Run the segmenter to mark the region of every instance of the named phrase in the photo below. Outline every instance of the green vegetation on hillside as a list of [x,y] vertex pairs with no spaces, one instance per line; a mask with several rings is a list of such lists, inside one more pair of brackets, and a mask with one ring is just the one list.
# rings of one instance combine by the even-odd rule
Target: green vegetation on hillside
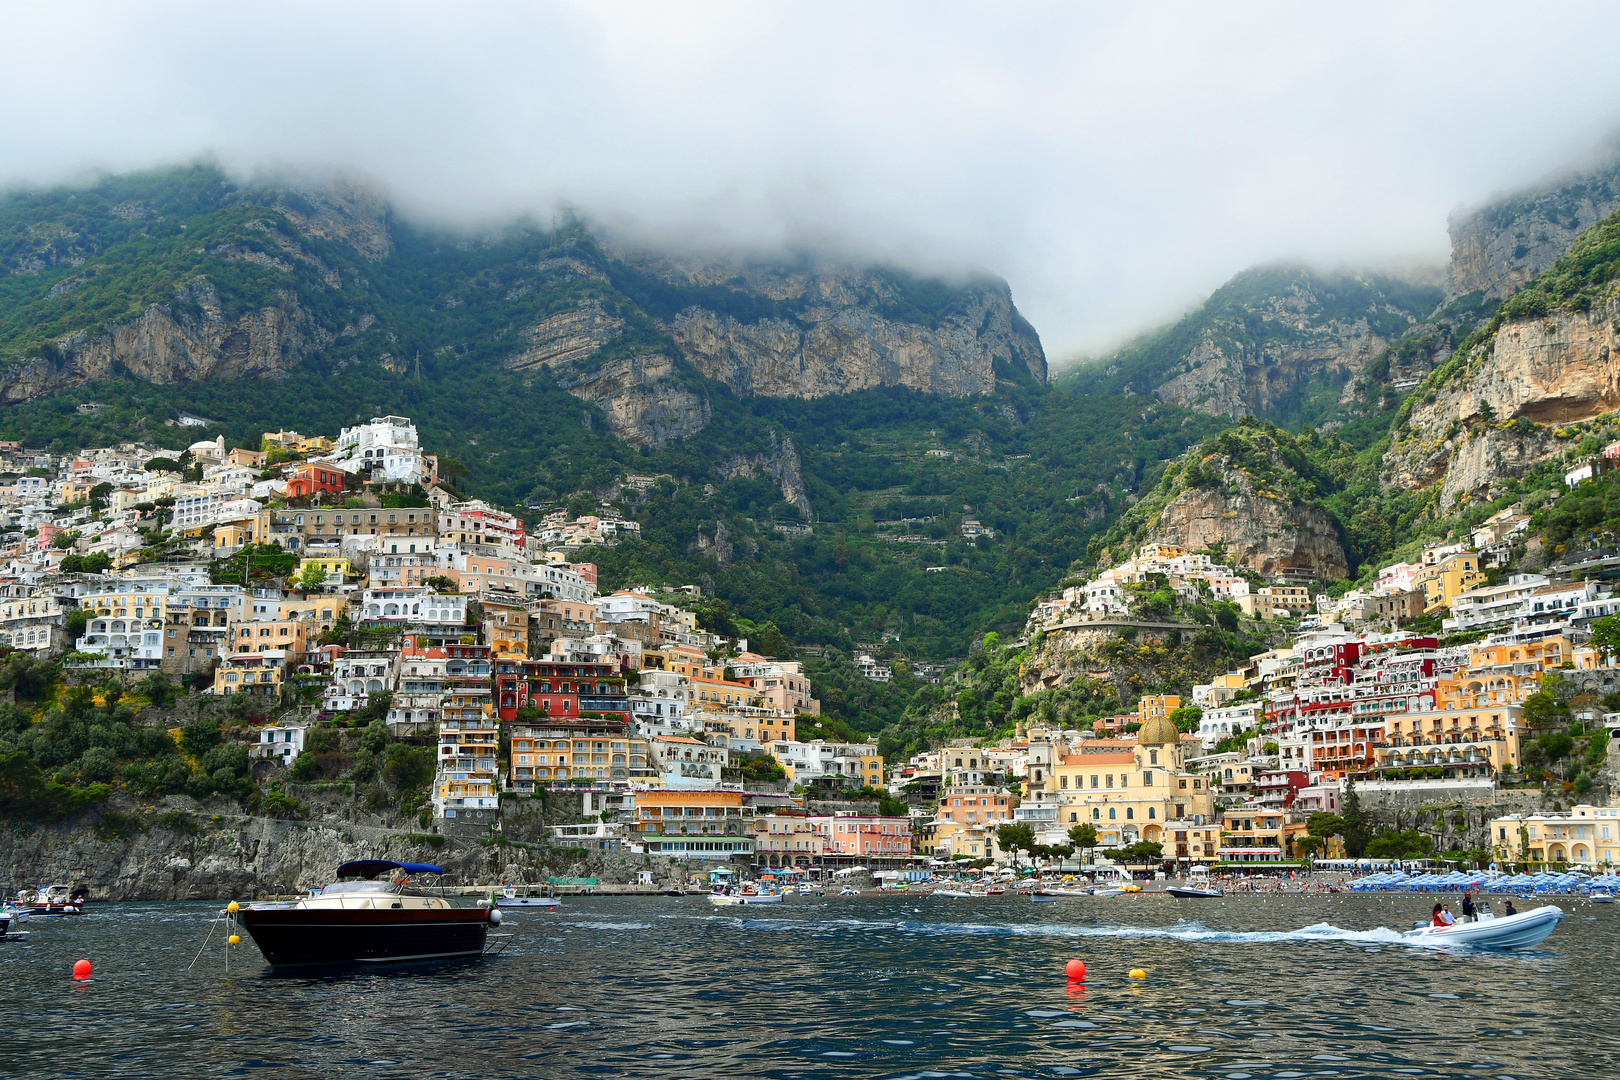
[[[1140,337],[1104,359],[1066,373],[1057,383],[1071,393],[1091,395],[1151,394],[1158,386],[1207,362],[1193,356],[1206,342],[1234,363],[1274,366],[1283,352],[1304,349],[1331,336],[1329,326],[1366,320],[1368,330],[1393,343],[1409,331],[1413,320],[1426,318],[1441,301],[1444,290],[1384,276],[1328,275],[1297,266],[1275,265],[1252,268],[1234,276],[1195,310],[1170,325]],[[1272,386],[1273,402],[1265,417],[1288,426],[1345,418],[1338,401],[1348,376],[1311,372],[1305,380],[1282,390]]]

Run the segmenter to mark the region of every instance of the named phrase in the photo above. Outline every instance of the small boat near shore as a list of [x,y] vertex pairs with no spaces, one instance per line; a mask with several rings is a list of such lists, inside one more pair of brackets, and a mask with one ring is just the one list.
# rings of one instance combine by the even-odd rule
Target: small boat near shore
[[455,907],[448,898],[406,889],[414,876],[444,874],[440,866],[381,860],[359,860],[338,866],[333,883],[297,901],[243,904],[236,916],[273,968],[287,968],[379,964],[478,956],[484,954],[488,930],[502,921],[498,906]]
[[1611,904],[1616,903],[1614,893],[1606,889],[1592,889],[1587,896],[1588,900],[1593,903]]
[[1192,886],[1175,886],[1166,888],[1165,892],[1172,897],[1179,899],[1217,898],[1224,896],[1224,892],[1217,888],[1212,888]]
[[777,892],[735,892],[731,893],[709,893],[709,902],[716,906],[746,906],[782,903],[783,895]]
[[1556,929],[1565,914],[1558,906],[1548,905],[1528,911],[1500,917],[1485,916],[1473,922],[1461,922],[1447,926],[1418,925],[1401,935],[1404,941],[1428,945],[1442,944],[1504,949],[1528,948],[1538,945]]
[[19,891],[13,906],[16,910],[33,917],[53,917],[82,914],[87,893],[84,886],[71,886],[57,884]]
[[562,906],[561,901],[553,895],[549,886],[540,894],[536,895],[526,891],[520,895],[516,887],[509,885],[504,887],[497,901],[498,906],[505,908],[525,908],[556,909]]

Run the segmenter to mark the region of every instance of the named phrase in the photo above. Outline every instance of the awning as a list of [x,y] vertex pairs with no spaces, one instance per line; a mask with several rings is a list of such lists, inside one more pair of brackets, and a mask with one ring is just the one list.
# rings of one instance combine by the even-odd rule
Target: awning
[[407,874],[428,874],[441,875],[445,872],[442,867],[435,865],[372,859],[352,861],[337,867],[336,878],[355,877],[371,879],[391,869],[401,869]]

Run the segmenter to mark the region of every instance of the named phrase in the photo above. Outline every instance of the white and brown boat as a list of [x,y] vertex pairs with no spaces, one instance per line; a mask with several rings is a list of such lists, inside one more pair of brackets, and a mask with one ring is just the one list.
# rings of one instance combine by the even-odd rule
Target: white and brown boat
[[296,901],[242,905],[237,917],[273,968],[380,964],[479,956],[484,954],[489,927],[501,924],[500,909],[492,906],[455,907],[448,898],[412,886],[417,875],[442,875],[443,869],[435,865],[379,860],[359,860],[338,867],[335,882]]

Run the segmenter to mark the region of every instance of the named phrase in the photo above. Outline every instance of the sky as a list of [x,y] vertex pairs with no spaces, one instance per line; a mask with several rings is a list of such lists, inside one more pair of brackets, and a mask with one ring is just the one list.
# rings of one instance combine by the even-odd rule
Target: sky
[[985,269],[1005,277],[1057,366],[1183,313],[1237,271],[1261,261],[1300,260],[1328,269],[1370,269],[1443,263],[1447,215],[1582,160],[1620,129],[1620,4],[1305,4],[765,3],[215,3],[64,3],[9,8],[0,80],[0,183],[36,185],[211,156],[244,178],[275,171],[347,172],[368,178],[424,223],[476,228],[565,206],[663,247],[764,253],[805,248],[945,274]]

